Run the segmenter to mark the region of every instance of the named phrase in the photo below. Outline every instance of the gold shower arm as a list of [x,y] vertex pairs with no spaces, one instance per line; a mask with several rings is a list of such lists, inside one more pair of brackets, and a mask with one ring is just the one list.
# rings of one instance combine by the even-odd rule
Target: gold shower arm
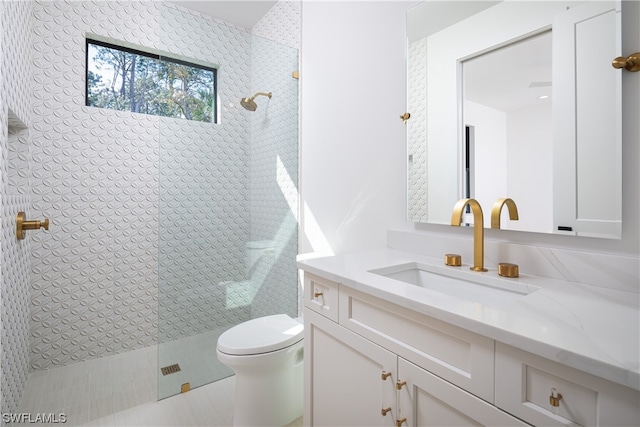
[[272,92],[258,92],[250,98],[253,100],[258,96],[267,96],[268,98],[272,98]]

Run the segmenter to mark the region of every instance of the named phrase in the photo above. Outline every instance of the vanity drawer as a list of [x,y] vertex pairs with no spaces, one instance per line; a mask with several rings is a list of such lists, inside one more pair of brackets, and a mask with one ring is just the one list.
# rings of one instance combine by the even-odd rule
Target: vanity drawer
[[373,341],[413,363],[487,401],[493,404],[494,394],[494,341],[490,339],[372,296],[342,286],[340,293],[340,324]]
[[[591,375],[501,343],[496,343],[496,377],[495,404],[502,409],[534,425],[557,426],[577,425],[582,426],[640,426],[640,392]],[[555,407],[551,405],[551,391],[562,396]]]
[[338,306],[339,284],[312,274],[305,272],[304,277],[305,286],[304,287],[304,294],[305,306],[314,311],[338,323]]

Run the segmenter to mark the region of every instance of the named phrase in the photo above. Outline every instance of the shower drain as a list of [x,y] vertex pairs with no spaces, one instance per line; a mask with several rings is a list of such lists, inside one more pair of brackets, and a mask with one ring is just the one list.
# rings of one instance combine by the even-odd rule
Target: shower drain
[[181,370],[179,366],[179,364],[174,364],[164,367],[160,368],[163,375],[166,375],[178,372]]

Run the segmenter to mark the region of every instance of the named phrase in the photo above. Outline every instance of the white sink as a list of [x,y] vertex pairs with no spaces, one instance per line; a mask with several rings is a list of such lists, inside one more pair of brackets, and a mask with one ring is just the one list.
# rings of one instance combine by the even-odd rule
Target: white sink
[[469,271],[467,267],[455,267],[437,266],[412,262],[378,269],[370,270],[369,272],[416,286],[471,302],[477,302],[489,305],[504,305],[517,300],[539,289],[515,279],[508,279],[491,275],[496,273],[481,273]]

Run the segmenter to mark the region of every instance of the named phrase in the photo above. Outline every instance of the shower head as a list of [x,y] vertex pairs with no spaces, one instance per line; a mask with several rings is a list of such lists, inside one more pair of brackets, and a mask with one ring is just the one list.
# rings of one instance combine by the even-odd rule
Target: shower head
[[242,106],[246,109],[250,111],[255,111],[257,107],[257,105],[254,100],[256,97],[262,95],[262,96],[266,96],[270,98],[272,97],[272,93],[259,92],[249,98],[242,98],[240,102]]

